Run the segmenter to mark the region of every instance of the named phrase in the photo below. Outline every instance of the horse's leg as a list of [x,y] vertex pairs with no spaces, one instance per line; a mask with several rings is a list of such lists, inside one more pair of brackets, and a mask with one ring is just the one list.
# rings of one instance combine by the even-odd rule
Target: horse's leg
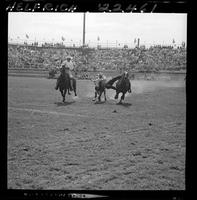
[[102,92],[100,90],[99,94],[98,101],[101,102],[101,98]]
[[122,95],[119,103],[122,104],[122,100],[123,101],[125,97],[125,93],[122,94]]
[[65,103],[65,98],[67,90],[66,88],[64,91],[64,101]]
[[106,94],[106,90],[104,88],[104,93],[105,101],[107,101]]
[[63,93],[61,89],[59,89],[60,92],[63,98]]
[[71,95],[70,90],[71,92],[70,87],[70,83],[69,81],[66,91],[68,91],[68,95]]
[[55,89],[58,90],[59,86],[59,83],[60,77],[58,77],[56,83]]
[[95,101],[97,97],[97,91],[95,86],[95,95],[93,99],[91,100],[94,101]]
[[70,78],[70,91],[73,91],[73,78]]
[[65,88],[64,91],[64,101],[65,103],[65,99],[68,88]]
[[96,85],[95,88],[95,96],[93,100],[91,101],[95,101],[97,97],[98,92],[97,87]]
[[117,91],[116,90],[116,94],[114,98],[117,99],[118,99],[119,92]]
[[73,87],[75,95],[76,96],[77,96],[76,89],[76,81],[77,80],[73,79]]
[[95,96],[93,100],[94,102],[96,100],[97,96],[97,91],[95,91]]
[[68,87],[68,95],[71,95],[70,90]]
[[61,101],[64,102],[65,100],[64,91],[62,90],[60,90],[63,100]]
[[129,88],[128,92],[131,93],[132,92],[131,89],[131,83],[129,81]]

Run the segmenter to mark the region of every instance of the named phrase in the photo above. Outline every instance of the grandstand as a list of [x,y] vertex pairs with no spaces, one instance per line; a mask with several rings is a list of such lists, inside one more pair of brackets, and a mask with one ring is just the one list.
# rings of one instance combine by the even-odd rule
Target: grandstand
[[57,67],[67,54],[71,55],[75,64],[77,71],[95,71],[110,70],[121,71],[126,69],[128,70],[145,72],[152,71],[157,71],[166,70],[175,71],[186,70],[186,47],[181,47],[175,48],[171,46],[163,46],[159,45],[146,48],[144,46],[132,48],[93,48],[71,47],[67,47],[59,45],[52,46],[46,45],[38,46],[37,44],[27,45],[12,44],[10,42],[8,45],[8,69],[29,69],[46,70],[50,70]]

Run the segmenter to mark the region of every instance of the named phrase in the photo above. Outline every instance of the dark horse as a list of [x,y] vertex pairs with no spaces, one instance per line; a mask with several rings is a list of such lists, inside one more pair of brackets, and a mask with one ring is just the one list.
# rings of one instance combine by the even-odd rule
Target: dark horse
[[106,80],[101,80],[97,83],[99,84],[95,86],[95,98],[92,100],[95,101],[97,97],[98,94],[98,101],[101,102],[101,95],[104,93],[105,102],[107,100],[106,97],[106,89],[105,88],[106,84]]
[[[66,71],[64,69],[61,73],[60,77],[59,78],[59,91],[60,91],[63,98],[63,102],[65,102],[65,96],[68,91],[68,94],[70,94],[70,79],[68,73],[64,72]],[[72,78],[71,78],[73,82],[73,91],[74,89],[75,96],[77,96],[76,89],[76,79]]]
[[[123,74],[114,78],[107,82],[106,87],[108,89],[112,89],[116,90],[115,100],[116,99],[118,99],[119,93],[122,93],[121,99],[119,103],[121,104],[125,97],[126,92],[132,93],[131,92],[131,84],[129,79],[128,74],[129,73],[125,72]],[[112,86],[115,81],[117,81],[116,86],[117,87]]]

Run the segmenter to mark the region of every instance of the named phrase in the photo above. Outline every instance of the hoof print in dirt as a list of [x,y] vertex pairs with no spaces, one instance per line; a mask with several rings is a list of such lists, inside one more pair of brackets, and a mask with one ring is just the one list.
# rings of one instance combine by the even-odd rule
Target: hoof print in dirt
[[150,123],[147,125],[151,126],[154,124]]
[[117,113],[117,111],[115,110],[113,110],[113,113]]

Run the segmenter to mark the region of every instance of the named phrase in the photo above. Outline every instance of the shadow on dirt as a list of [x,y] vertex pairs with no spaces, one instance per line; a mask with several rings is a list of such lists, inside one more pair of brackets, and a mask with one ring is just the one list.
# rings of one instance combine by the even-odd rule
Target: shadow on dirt
[[116,105],[124,106],[125,107],[129,107],[133,105],[130,103],[116,103]]
[[58,106],[65,106],[70,105],[76,102],[74,101],[70,102],[57,102],[53,103],[56,104]]

